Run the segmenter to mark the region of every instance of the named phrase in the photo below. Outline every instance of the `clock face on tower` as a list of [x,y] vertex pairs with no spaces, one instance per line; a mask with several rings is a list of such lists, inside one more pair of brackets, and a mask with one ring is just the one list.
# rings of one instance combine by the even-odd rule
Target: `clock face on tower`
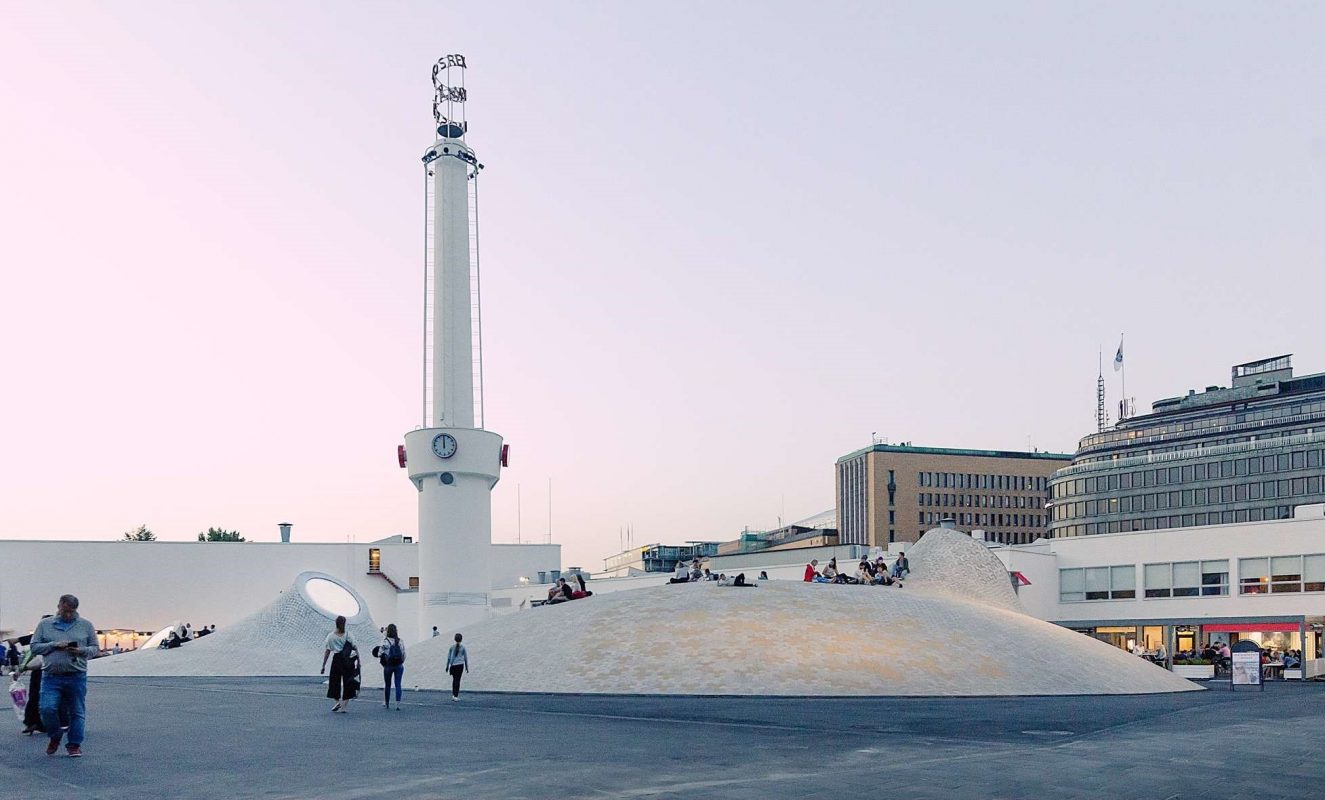
[[440,433],[433,438],[431,446],[433,451],[439,458],[446,459],[451,457],[456,453],[458,446],[457,440],[451,434],[445,433]]

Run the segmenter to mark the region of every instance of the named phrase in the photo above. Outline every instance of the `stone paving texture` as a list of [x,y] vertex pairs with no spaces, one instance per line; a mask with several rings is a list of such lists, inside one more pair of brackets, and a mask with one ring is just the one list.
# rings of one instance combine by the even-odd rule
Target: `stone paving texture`
[[332,715],[316,678],[214,679],[91,679],[85,758],[45,757],[42,740],[19,736],[17,721],[0,722],[0,796],[29,800],[323,798],[330,800],[593,797],[654,798],[780,798],[784,797],[1003,798],[1206,800],[1241,797],[1305,800],[1322,796],[1325,686],[1275,682],[1264,691],[1229,692],[1227,684],[1207,692],[1130,696],[999,698],[735,698],[466,694],[455,704],[443,693],[409,692],[401,711],[385,710],[371,697],[355,702],[347,715]]

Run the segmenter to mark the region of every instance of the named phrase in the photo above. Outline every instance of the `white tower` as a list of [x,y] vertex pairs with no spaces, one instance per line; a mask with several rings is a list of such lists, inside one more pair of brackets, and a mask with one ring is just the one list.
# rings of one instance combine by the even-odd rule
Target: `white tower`
[[437,138],[424,154],[426,223],[425,244],[423,427],[406,434],[401,463],[419,492],[419,632],[425,637],[434,625],[445,634],[486,617],[489,607],[491,530],[491,492],[504,461],[503,438],[482,428],[482,375],[477,232],[477,179],[482,166],[464,139],[467,128],[463,107],[468,95],[464,87],[465,59],[460,55],[446,55],[433,66],[434,110]]

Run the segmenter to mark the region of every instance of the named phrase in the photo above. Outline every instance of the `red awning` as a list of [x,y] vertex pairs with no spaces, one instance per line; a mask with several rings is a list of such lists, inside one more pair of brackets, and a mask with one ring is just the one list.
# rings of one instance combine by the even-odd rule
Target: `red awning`
[[1270,632],[1291,632],[1300,630],[1300,623],[1290,623],[1276,622],[1274,623],[1250,623],[1228,624],[1215,624],[1202,626],[1204,633],[1219,633]]
[[1032,583],[1026,578],[1024,574],[1019,571],[1013,571],[1011,574],[1016,582],[1020,586],[1028,586]]

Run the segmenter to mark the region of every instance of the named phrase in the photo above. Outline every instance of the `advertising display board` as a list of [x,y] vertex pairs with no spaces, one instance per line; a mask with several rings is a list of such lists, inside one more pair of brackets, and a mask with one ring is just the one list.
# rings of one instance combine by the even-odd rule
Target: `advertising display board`
[[1236,690],[1237,685],[1257,685],[1264,691],[1262,668],[1261,648],[1254,642],[1249,640],[1240,640],[1231,647],[1231,690]]

